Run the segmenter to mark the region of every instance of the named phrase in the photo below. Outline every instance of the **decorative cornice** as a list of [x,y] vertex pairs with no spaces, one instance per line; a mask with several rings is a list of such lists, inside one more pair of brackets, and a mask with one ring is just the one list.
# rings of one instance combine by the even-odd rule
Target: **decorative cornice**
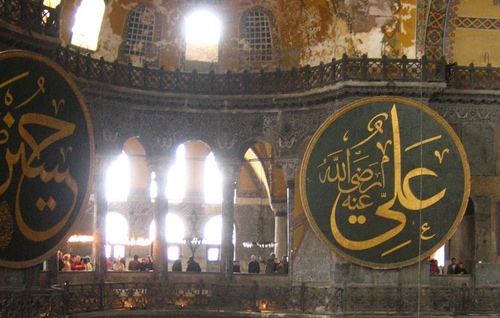
[[254,112],[263,113],[292,110],[309,110],[328,107],[342,99],[366,97],[384,95],[395,95],[410,98],[422,98],[427,99],[445,89],[446,84],[438,82],[433,83],[405,82],[367,82],[351,81],[343,82],[320,89],[311,90],[303,93],[287,94],[253,95],[198,95],[165,93],[118,87],[90,81],[74,78],[89,104],[100,104],[106,107],[125,107],[133,109],[182,112],[187,113],[195,112],[200,113],[250,113]]

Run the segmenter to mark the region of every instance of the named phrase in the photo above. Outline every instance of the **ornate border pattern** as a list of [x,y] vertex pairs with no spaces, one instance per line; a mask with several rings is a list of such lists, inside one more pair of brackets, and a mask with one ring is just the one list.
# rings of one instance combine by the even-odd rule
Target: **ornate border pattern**
[[416,33],[416,47],[417,57],[423,56],[425,49],[425,45],[426,23],[426,18],[428,13],[427,0],[417,0],[417,10]]
[[456,28],[467,29],[492,30],[500,30],[500,19],[485,18],[477,17],[456,17],[451,20],[451,24]]
[[443,56],[443,49],[444,29],[446,22],[446,12],[449,4],[449,0],[432,0],[429,10],[427,21],[425,40],[425,56],[430,59],[441,59]]
[[447,15],[447,22],[445,26],[444,35],[444,47],[443,47],[445,59],[450,63],[454,62],[452,58],[453,56],[453,52],[454,36],[455,36],[454,32],[456,28],[455,24],[453,22],[457,17],[458,6],[461,0],[449,0],[449,7]]

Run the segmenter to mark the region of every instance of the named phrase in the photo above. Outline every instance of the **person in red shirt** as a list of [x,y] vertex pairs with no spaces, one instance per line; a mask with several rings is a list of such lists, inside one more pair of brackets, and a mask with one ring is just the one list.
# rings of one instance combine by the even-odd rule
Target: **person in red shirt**
[[85,270],[85,266],[83,262],[82,263],[81,258],[78,254],[78,256],[76,256],[75,260],[72,265],[72,270],[75,271],[80,271]]

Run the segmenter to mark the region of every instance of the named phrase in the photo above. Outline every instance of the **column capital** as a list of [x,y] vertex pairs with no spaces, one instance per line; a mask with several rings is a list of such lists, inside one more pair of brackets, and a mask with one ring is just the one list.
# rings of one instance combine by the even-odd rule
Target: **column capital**
[[284,202],[271,202],[271,208],[274,213],[275,217],[280,217],[287,216],[287,203],[286,201]]
[[300,160],[297,158],[285,158],[281,159],[276,159],[276,164],[281,171],[284,177],[287,184],[296,182],[295,181],[295,175],[300,165]]

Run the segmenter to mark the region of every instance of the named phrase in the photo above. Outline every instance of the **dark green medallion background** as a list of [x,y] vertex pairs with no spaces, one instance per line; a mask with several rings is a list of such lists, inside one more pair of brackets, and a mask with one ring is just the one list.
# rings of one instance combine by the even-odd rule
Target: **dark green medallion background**
[[21,51],[10,51],[0,53],[0,265],[15,268],[22,268],[36,265],[55,253],[59,244],[67,240],[83,211],[87,207],[94,164],[94,143],[89,115],[82,97],[76,86],[67,73],[54,62],[34,53]]
[[[378,97],[365,99],[347,106],[327,120],[316,132],[305,153],[301,169],[300,188],[304,210],[312,227],[321,240],[333,250],[354,263],[375,268],[397,268],[412,264],[427,257],[440,247],[452,236],[462,219],[468,201],[470,186],[469,168],[464,149],[454,131],[442,118],[427,107],[412,101],[395,97]],[[395,159],[395,131],[398,131],[401,157],[400,164]],[[386,207],[391,217],[376,214],[380,207]],[[332,227],[332,209],[337,201],[334,220],[337,227]],[[438,196],[430,206],[426,207],[425,200]],[[406,176],[408,181],[406,189],[403,184]],[[373,244],[368,243],[386,235]],[[414,205],[411,209],[405,198]],[[345,241],[354,242],[350,246]]]

